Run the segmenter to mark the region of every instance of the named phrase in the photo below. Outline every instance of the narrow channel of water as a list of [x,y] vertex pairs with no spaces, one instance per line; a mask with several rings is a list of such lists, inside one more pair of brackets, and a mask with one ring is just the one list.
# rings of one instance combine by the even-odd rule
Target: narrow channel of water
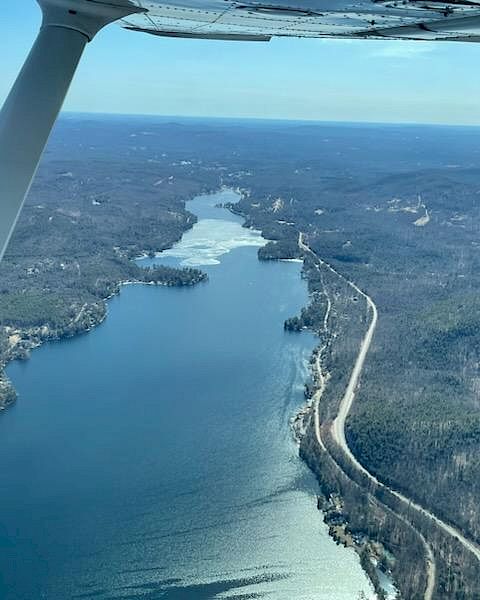
[[316,341],[311,334],[287,334],[282,329],[284,319],[297,313],[307,300],[306,285],[300,278],[300,265],[288,262],[258,262],[256,250],[264,242],[258,233],[241,228],[241,220],[215,204],[233,199],[230,191],[190,201],[189,208],[200,220],[180,243],[157,259],[168,264],[200,265],[209,273],[209,282],[187,289],[126,285],[119,296],[110,301],[107,321],[89,334],[39,348],[27,363],[14,363],[7,369],[21,396],[17,404],[0,417],[0,454],[3,462],[0,483],[0,597],[6,600],[87,598],[102,600],[131,598],[195,600],[214,598],[271,598],[275,600],[356,600],[361,589],[372,599],[373,595],[355,553],[336,546],[329,537],[315,502],[316,482],[298,457],[288,422],[302,404],[308,359]]

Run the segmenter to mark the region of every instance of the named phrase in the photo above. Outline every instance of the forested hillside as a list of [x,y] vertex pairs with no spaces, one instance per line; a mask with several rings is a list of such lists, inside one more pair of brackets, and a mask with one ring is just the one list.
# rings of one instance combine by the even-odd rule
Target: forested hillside
[[[284,247],[289,257],[298,232],[303,231],[316,254],[373,297],[379,312],[378,325],[353,408],[347,422],[347,442],[362,463],[383,482],[430,509],[447,522],[455,524],[470,540],[480,541],[480,513],[477,506],[480,476],[479,446],[480,440],[479,385],[480,343],[480,269],[479,210],[480,172],[475,130],[420,128],[376,128],[367,126],[313,128],[305,148],[316,150],[307,157],[301,149],[288,161],[287,137],[275,160],[267,160],[241,184],[248,190],[237,209],[248,216],[249,222],[280,243],[274,248],[262,250],[276,259]],[[287,329],[298,330],[305,326],[316,329],[324,341],[325,292],[333,297],[334,337],[325,366],[330,378],[321,408],[325,424],[334,417],[361,340],[355,333],[359,320],[367,323],[367,312],[359,313],[359,298],[349,290],[335,293],[335,284],[306,261],[305,271],[312,294],[312,306],[286,322]],[[447,548],[445,539],[438,549],[436,598],[472,598],[480,596],[479,578],[480,566],[476,559]],[[388,543],[400,525],[390,525],[380,538]],[[308,131],[299,127],[289,133],[295,139]],[[409,578],[416,569],[412,562],[402,573]],[[353,526],[365,528],[353,515]],[[431,539],[437,535],[432,524]]]

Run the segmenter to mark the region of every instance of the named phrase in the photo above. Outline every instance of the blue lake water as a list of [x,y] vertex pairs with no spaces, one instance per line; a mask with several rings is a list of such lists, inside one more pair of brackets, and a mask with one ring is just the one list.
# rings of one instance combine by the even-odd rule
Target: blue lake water
[[63,600],[74,598],[105,600],[129,598],[199,600],[214,598],[271,598],[275,600],[356,600],[360,589],[373,596],[355,552],[335,546],[316,508],[316,483],[298,455],[288,422],[302,403],[308,358],[316,342],[311,334],[285,334],[282,321],[298,312],[307,300],[306,284],[300,279],[301,265],[289,262],[258,262],[255,252],[264,241],[258,233],[241,228],[241,219],[214,205],[233,198],[230,190],[189,202],[189,208],[200,220],[176,247],[162,255],[163,263],[199,265],[209,273],[209,282],[187,289],[132,285],[123,287],[120,295],[110,301],[107,321],[87,335],[41,347],[28,362],[9,365],[8,372],[19,392],[19,402],[0,417],[0,598],[7,600]]

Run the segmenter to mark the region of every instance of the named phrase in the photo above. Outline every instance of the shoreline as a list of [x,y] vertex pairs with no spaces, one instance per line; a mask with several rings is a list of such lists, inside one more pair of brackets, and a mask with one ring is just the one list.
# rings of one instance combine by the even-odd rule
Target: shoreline
[[[169,283],[165,281],[149,281],[125,279],[109,282],[110,293],[89,303],[83,305],[78,314],[68,323],[61,327],[52,327],[49,323],[38,326],[22,326],[2,325],[6,335],[18,336],[18,341],[13,345],[7,342],[7,348],[0,361],[0,415],[18,401],[18,395],[14,386],[5,370],[12,361],[19,360],[28,360],[32,351],[47,342],[58,341],[85,334],[102,324],[108,315],[108,300],[119,294],[122,286],[136,284],[186,287],[200,283],[209,277],[202,271],[198,271],[203,276],[190,283]],[[224,186],[206,187],[197,193],[186,197],[184,201],[185,212],[193,216],[186,208],[188,202],[199,196],[214,194],[226,187]],[[171,248],[183,238],[184,233],[192,229],[196,222],[196,218],[184,220],[185,227],[181,232],[180,237],[168,244],[155,254],[159,256],[162,252]],[[138,256],[131,256],[125,251],[122,255],[133,263],[139,258],[149,256],[149,252],[141,250]],[[78,325],[80,321],[79,315],[89,320],[82,326]],[[183,267],[171,270],[181,272]]]
[[[302,442],[310,434],[317,415],[316,403],[320,398],[314,399],[317,394],[323,394],[324,389],[317,389],[291,420],[293,436],[299,450],[299,457],[315,475],[319,488],[316,498],[317,502],[317,508],[323,515],[323,521],[328,527],[329,535],[337,545],[342,545],[347,549],[353,549],[359,558],[361,566],[372,586],[377,600],[393,600],[397,590],[391,573],[385,572],[378,566],[387,556],[384,546],[379,542],[364,535],[357,534],[351,530],[351,523],[344,510],[343,497],[341,493],[332,493],[322,486],[322,482],[302,450]],[[380,576],[388,581],[391,590],[387,591],[380,581]],[[317,374],[316,365],[316,360],[310,362],[310,369],[313,375]],[[321,452],[328,453],[327,448],[322,444]],[[317,355],[318,346],[312,354],[312,358]],[[307,390],[304,394],[308,397]]]
[[[294,439],[299,447],[300,456],[315,475],[322,494],[317,500],[317,506],[324,514],[324,520],[328,525],[331,514],[334,518],[328,530],[336,542],[353,546],[359,555],[362,568],[372,583],[379,599],[393,600],[399,594],[416,595],[419,589],[424,589],[421,599],[432,600],[436,590],[436,566],[433,551],[422,532],[425,526],[421,519],[427,517],[447,533],[453,536],[465,548],[480,556],[480,548],[472,544],[454,528],[414,503],[410,504],[419,515],[412,520],[403,515],[402,507],[409,500],[397,492],[391,490],[392,502],[388,496],[389,489],[378,482],[367,472],[367,481],[377,482],[371,494],[365,487],[364,472],[356,473],[356,461],[349,465],[349,452],[343,457],[342,448],[336,448],[336,436],[341,420],[346,418],[351,402],[345,405],[345,397],[352,396],[352,381],[356,381],[357,377],[351,377],[341,403],[342,417],[334,418],[335,431],[324,440],[314,433],[321,428],[316,404],[313,398],[321,387],[323,391],[328,373],[323,374],[317,359],[324,349],[319,345],[312,354],[310,364],[313,386],[306,385],[306,402],[290,420]],[[284,327],[293,331],[309,330],[320,336],[325,329],[326,316],[322,327],[316,328],[294,316],[299,328]],[[402,570],[401,564],[411,564],[408,554],[420,550],[421,559],[411,574]],[[365,339],[372,337],[374,327],[368,329],[354,365],[354,375],[363,364]],[[391,553],[392,539],[402,535],[408,543]],[[265,260],[286,260],[278,251],[282,245],[274,243],[278,250]],[[345,280],[362,297],[364,293],[352,282]],[[236,209],[231,211],[249,220],[248,214]],[[386,568],[380,569],[381,581],[378,576],[377,563]],[[345,511],[338,511],[339,504],[345,503]],[[392,585],[384,588],[386,577]],[[360,534],[357,544],[355,538],[356,532]],[[301,257],[304,264],[305,252]],[[373,535],[365,535],[370,530]],[[249,195],[247,190],[241,194]],[[383,531],[382,521],[386,523]],[[342,276],[330,267],[337,275]],[[309,275],[304,271],[307,280]]]
[[[322,489],[321,482],[317,479],[320,489],[317,495],[317,509],[323,513],[323,521],[328,527],[328,533],[337,544],[354,550],[359,557],[361,566],[370,581],[378,599],[393,600],[397,591],[391,574],[382,570],[378,565],[384,561],[386,556],[385,548],[377,541],[357,535],[349,530],[350,524],[343,510],[343,500],[340,494],[330,494]],[[311,465],[301,453],[302,441],[309,433],[318,416],[317,407],[324,393],[331,375],[328,371],[324,374],[321,367],[321,357],[327,345],[319,346],[313,350],[309,363],[309,367],[314,385],[309,389],[305,384],[305,396],[307,400],[290,420],[293,436],[299,450],[299,456],[312,471]],[[381,578],[388,582],[389,590],[386,590],[380,579]],[[328,452],[320,437],[321,451]]]
[[[18,348],[12,347],[11,354],[2,366],[0,377],[0,412],[6,410],[15,403],[18,397],[14,387],[4,370],[9,363],[15,360],[27,360],[30,356],[30,352],[47,342],[59,341],[88,333],[102,324],[108,316],[108,301],[120,294],[122,286],[137,285],[149,285],[171,287],[176,285],[166,282],[126,279],[114,283],[114,291],[94,304],[83,305],[76,317],[62,330],[50,330],[47,326],[35,328],[12,328],[12,334],[20,336]],[[379,584],[374,572],[375,568],[372,563],[370,570],[362,559],[362,549],[353,536],[344,531],[347,523],[342,527],[329,521],[332,512],[338,513],[339,501],[331,503],[322,493],[322,496],[317,495],[317,508],[324,513],[324,523],[328,526],[329,534],[337,544],[342,544],[346,547],[354,549],[359,556],[362,568],[375,589]],[[315,411],[315,403],[313,395],[290,420],[296,443],[300,449],[301,441],[307,433],[309,427],[308,423]],[[319,345],[313,350],[310,360],[310,370],[314,376],[313,381],[317,383],[317,376],[321,374],[321,383],[320,390],[314,386],[315,393],[323,394],[328,378],[328,373],[325,378],[315,367],[320,363],[320,355],[322,350]],[[259,232],[266,243],[273,242],[263,235],[261,231],[251,226],[246,226],[247,219],[241,211],[235,210],[232,204],[221,206],[234,215],[243,219],[242,227]],[[154,254],[154,258],[159,258],[165,250],[174,247],[176,243],[180,242],[184,234],[192,228],[195,223],[191,223],[189,227],[182,232],[182,237],[170,246]],[[72,330],[66,329],[80,322],[80,315],[89,319],[87,326]],[[268,258],[280,262],[304,263],[303,258],[290,258]],[[222,186],[219,190],[207,192],[213,194],[228,189],[241,196],[245,194],[243,190]],[[130,261],[134,262],[139,259],[152,257],[146,252],[142,252]],[[187,287],[196,285],[206,279],[191,282]],[[370,553],[369,557],[380,558],[378,554]],[[307,463],[299,450],[299,457]],[[92,312],[93,306],[100,310]],[[46,331],[41,332],[45,327]]]
[[[328,526],[328,533],[335,543],[354,550],[359,557],[361,567],[368,579],[378,600],[393,600],[397,591],[395,584],[390,574],[381,570],[378,566],[385,557],[385,548],[373,539],[361,539],[348,532],[349,523],[346,518],[340,525],[338,520],[342,499],[340,495],[330,499],[324,494],[319,478],[307,459],[303,454],[301,448],[302,440],[308,435],[311,425],[318,415],[316,408],[317,404],[325,390],[331,375],[328,371],[324,374],[321,367],[321,358],[328,345],[319,343],[313,350],[309,362],[309,369],[312,376],[313,385],[310,390],[305,381],[305,396],[307,400],[291,418],[289,422],[293,437],[299,451],[299,458],[306,464],[316,477],[321,493],[316,495],[317,501],[317,509],[324,514],[323,522]],[[272,260],[278,262],[292,262],[305,264],[304,258],[276,257],[269,257],[265,260]],[[232,205],[224,207],[237,216],[241,216],[244,220],[243,227],[247,222],[246,215]],[[381,573],[382,578],[386,578],[393,589],[387,592],[382,585],[377,570]],[[308,330],[318,336],[319,332],[306,326],[297,331]],[[237,194],[249,196],[249,191],[238,189]],[[325,328],[331,308],[330,303],[324,321]],[[263,238],[272,244],[276,242],[269,239],[260,231]],[[322,449],[327,452],[326,447],[322,444]]]
[[[403,526],[413,532],[424,551],[422,559],[423,569],[418,572],[424,575],[424,587],[423,596],[424,600],[431,600],[438,589],[438,580],[436,558],[434,551],[435,547],[431,539],[425,532],[425,524],[436,526],[465,550],[471,553],[476,559],[480,560],[480,548],[475,541],[470,539],[452,523],[442,520],[438,515],[398,490],[382,482],[363,465],[359,461],[349,446],[345,434],[345,422],[353,406],[365,359],[371,343],[377,323],[378,313],[375,303],[369,295],[323,260],[305,243],[300,232],[299,245],[317,260],[316,268],[323,266],[342,279],[357,293],[364,298],[371,314],[371,319],[361,342],[348,383],[338,408],[336,415],[330,423],[326,438],[329,442],[327,452],[340,471],[354,484],[386,514],[390,512]],[[318,419],[318,399],[313,404],[315,424],[315,436],[319,444],[323,441]],[[399,569],[397,580],[405,584],[404,574]],[[321,375],[321,366],[316,360],[315,366]],[[391,541],[388,535],[382,537]]]
[[[31,352],[46,343],[65,340],[88,333],[102,324],[108,316],[108,301],[119,295],[123,286],[134,285],[145,285],[169,287],[190,287],[206,281],[208,277],[203,271],[199,271],[200,276],[188,283],[179,284],[166,281],[144,281],[140,279],[126,279],[112,283],[113,292],[95,302],[84,304],[77,315],[64,327],[52,328],[47,324],[33,327],[21,327],[5,326],[5,330],[9,338],[15,338],[15,343],[10,343],[6,358],[0,363],[0,414],[7,410],[17,402],[18,394],[13,383],[7,374],[6,369],[10,363],[17,360],[24,361],[30,359]],[[170,246],[155,254],[160,256],[163,251],[171,248],[182,239],[184,233],[192,228],[195,222],[182,232],[182,237],[174,242]],[[140,256],[130,259],[134,263],[139,257],[148,257],[148,253],[142,252]],[[182,272],[182,267],[174,270]],[[80,317],[82,317],[83,327],[80,323]]]
[[[323,524],[318,520],[319,514],[315,511],[313,502],[315,502],[316,486],[315,482],[309,478],[309,491],[308,498],[305,503],[306,509],[307,520],[306,524],[308,528],[304,534],[299,536],[301,549],[304,542],[308,545],[310,537],[316,547],[320,542],[326,549],[327,557],[330,552],[337,552],[340,554],[339,558],[340,564],[342,566],[344,559],[347,564],[353,563],[355,567],[355,572],[362,584],[362,587],[367,594],[368,599],[371,597],[370,590],[370,586],[362,574],[362,570],[358,568],[356,558],[350,551],[347,555],[343,550],[338,550],[331,544],[331,540],[325,535],[327,532],[324,528]],[[284,267],[278,266],[280,273],[279,277],[282,278],[281,273],[283,269],[292,273],[291,285],[296,287],[301,286],[301,296],[300,301],[293,305],[293,310],[297,310],[301,305],[307,301],[306,294],[304,292],[305,286],[305,282],[300,279],[300,268],[289,268],[288,265]],[[155,285],[154,282],[148,282],[133,280],[130,278],[126,278],[118,283],[120,289],[110,294],[104,300],[107,306],[105,312],[100,320],[97,323],[83,332],[86,332],[100,324],[105,320],[108,315],[108,309],[111,309],[111,314],[113,319],[114,305],[108,306],[108,300],[111,299],[119,293],[123,285],[132,285],[140,283],[147,285]],[[308,343],[308,347],[307,354],[303,356],[301,372],[301,376],[296,383],[303,382],[307,379],[307,375],[305,367],[308,367],[308,358],[313,348],[314,341]],[[297,452],[292,448],[291,443],[288,443],[288,455],[284,455],[286,459],[289,456],[294,459],[295,467],[295,472],[302,472],[305,474],[304,466],[298,460]],[[300,394],[296,396],[294,405],[288,412],[295,411],[303,401],[301,394],[301,386],[300,389]],[[281,321],[284,316],[281,312],[273,323],[273,327],[278,330],[279,325],[281,329]],[[249,256],[249,261],[254,267],[256,262],[256,252],[252,252]],[[279,425],[283,428],[288,421],[288,416],[286,419],[284,414]],[[224,218],[229,220],[229,213],[225,210]],[[321,527],[321,535],[315,531],[317,527]],[[351,591],[351,598],[355,597],[355,591]],[[323,589],[321,583],[317,589],[319,590]],[[151,297],[151,293],[146,291],[147,296]],[[133,297],[127,294],[126,299]],[[273,439],[278,437],[274,432]],[[299,339],[295,344],[295,346],[300,343]],[[47,380],[46,390],[49,386]],[[163,292],[157,292],[160,294],[163,296]],[[81,309],[79,304],[77,311]],[[280,425],[283,420],[283,426]],[[201,287],[200,292],[203,292]],[[282,332],[279,333],[282,337]],[[87,381],[87,388],[89,387]]]
[[[87,334],[101,325],[106,319],[108,315],[108,301],[119,295],[123,286],[136,285],[142,285],[162,287],[192,287],[208,280],[206,276],[187,284],[179,284],[157,281],[127,280],[120,281],[115,284],[116,289],[109,295],[95,303],[82,307],[78,315],[65,328],[52,330],[45,326],[33,328],[15,328],[11,330],[12,335],[19,337],[18,343],[10,348],[11,355],[1,364],[0,379],[0,413],[11,407],[18,399],[18,394],[13,383],[10,379],[5,370],[12,361],[19,360],[24,361],[30,359],[31,352],[46,343],[64,340]],[[69,329],[79,322],[79,315],[84,316],[91,321],[84,327]],[[89,312],[88,308],[95,308],[99,308],[100,312]],[[41,332],[46,327],[47,331]]]
[[[14,385],[8,376],[5,370],[12,361],[19,360],[28,360],[32,351],[46,343],[67,339],[86,334],[102,324],[108,316],[108,301],[119,295],[123,286],[134,285],[152,285],[170,287],[189,287],[207,281],[209,277],[202,271],[198,272],[202,275],[188,283],[179,284],[166,281],[145,281],[138,279],[128,279],[112,282],[113,291],[106,296],[88,304],[84,304],[75,318],[62,328],[52,328],[47,324],[29,327],[21,327],[5,326],[5,329],[10,336],[18,336],[17,342],[9,347],[6,358],[0,363],[0,414],[15,404],[19,398]],[[187,203],[198,197],[212,195],[228,190],[232,191],[241,196],[242,192],[239,188],[235,188],[222,185],[216,188],[206,190],[184,201],[186,213],[188,212]],[[196,215],[194,219],[188,222],[188,226],[183,230],[180,238],[161,250],[154,253],[154,258],[160,258],[163,252],[172,248],[180,242],[186,232],[191,230],[197,221]],[[128,259],[134,263],[139,260],[150,257],[151,253],[143,250],[137,255]],[[78,325],[81,316],[88,320],[83,327]],[[175,271],[182,271],[185,267],[177,267]],[[224,206],[225,210],[230,210],[228,206]],[[139,265],[142,270],[146,268]]]
[[[331,502],[323,493],[320,483],[316,477],[320,490],[320,494],[313,495],[316,500],[317,509],[323,513],[324,517],[323,521],[328,527],[328,534],[337,545],[342,545],[355,551],[359,558],[361,567],[371,585],[377,600],[394,600],[397,591],[390,574],[383,571],[378,567],[385,555],[385,550],[383,546],[373,540],[362,541],[348,532],[348,523],[346,519],[341,527],[336,520],[341,499],[339,495]],[[289,424],[293,437],[298,449],[298,456],[309,468],[316,475],[301,451],[301,440],[307,434],[309,427],[308,423],[315,412],[315,395],[319,394],[318,401],[325,390],[331,373],[323,373],[321,367],[321,357],[326,348],[325,344],[316,346],[313,350],[309,360],[309,369],[314,383],[309,396],[307,382],[304,381],[306,402],[300,407],[296,414],[290,417]],[[232,214],[243,219],[242,227],[259,233],[266,243],[277,243],[265,236],[262,230],[247,224],[247,216],[233,204],[220,205]],[[276,257],[272,256],[262,260],[305,264],[304,258]],[[234,189],[223,186],[222,189],[228,189],[233,191],[241,197],[249,195],[249,191],[238,188]],[[380,580],[380,576],[387,581],[391,590],[386,591]],[[308,330],[318,337],[318,331],[306,326],[299,331]],[[326,320],[330,311],[330,306],[327,311]],[[261,260],[257,252],[257,260]]]

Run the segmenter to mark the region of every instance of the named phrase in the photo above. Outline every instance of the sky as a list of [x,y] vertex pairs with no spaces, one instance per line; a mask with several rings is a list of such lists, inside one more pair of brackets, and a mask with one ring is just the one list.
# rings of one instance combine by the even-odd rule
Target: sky
[[[253,43],[171,39],[126,31],[117,25],[109,25],[88,45],[64,106],[66,111],[136,114],[224,117],[244,117],[335,121],[401,122],[480,125],[480,44],[358,40],[327,40],[275,39],[268,43]],[[2,4],[0,46],[0,103],[4,100],[34,40],[40,24],[40,11],[35,0],[17,0]]]

